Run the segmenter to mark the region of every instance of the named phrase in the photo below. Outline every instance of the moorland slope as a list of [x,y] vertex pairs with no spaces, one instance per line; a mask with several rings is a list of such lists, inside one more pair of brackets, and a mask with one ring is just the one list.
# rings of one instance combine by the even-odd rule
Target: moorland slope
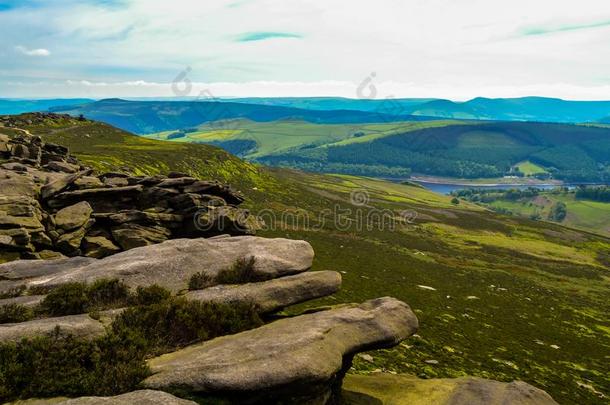
[[[121,170],[144,174],[157,174],[162,171],[180,171],[202,178],[213,178],[227,182],[242,190],[248,199],[244,206],[264,218],[268,226],[259,235],[308,240],[315,250],[314,270],[332,269],[341,272],[344,286],[337,294],[306,305],[335,304],[345,302],[360,302],[380,296],[390,295],[409,302],[421,325],[416,338],[403,345],[356,358],[351,373],[362,374],[383,370],[412,374],[426,378],[471,375],[504,381],[523,380],[545,390],[561,403],[598,404],[608,397],[608,360],[610,356],[610,325],[607,320],[610,267],[610,239],[552,224],[499,215],[467,202],[454,205],[449,197],[436,195],[421,188],[360,177],[310,174],[286,169],[268,169],[244,162],[215,147],[196,144],[163,142],[141,138],[101,123],[67,118],[39,121],[25,115],[11,118],[11,125],[41,136],[47,141],[66,145],[82,162],[104,171]],[[11,128],[0,128],[0,132],[19,131]],[[288,311],[300,311],[303,306]]]

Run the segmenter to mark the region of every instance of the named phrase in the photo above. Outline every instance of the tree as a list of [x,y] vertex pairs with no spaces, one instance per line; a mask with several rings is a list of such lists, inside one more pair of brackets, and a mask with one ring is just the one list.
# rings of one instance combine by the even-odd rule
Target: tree
[[451,201],[452,204],[457,205],[461,202],[459,200],[457,197],[453,197]]
[[557,202],[552,206],[550,211],[548,215],[548,219],[555,222],[562,222],[565,218],[567,214],[567,207],[565,203],[561,202]]

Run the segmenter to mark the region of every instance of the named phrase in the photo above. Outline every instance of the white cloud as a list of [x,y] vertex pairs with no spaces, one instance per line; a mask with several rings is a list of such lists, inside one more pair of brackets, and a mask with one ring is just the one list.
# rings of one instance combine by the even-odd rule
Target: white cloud
[[[144,83],[169,83],[186,65],[193,68],[190,79],[194,82],[207,83],[239,97],[247,92],[303,95],[335,93],[355,97],[353,88],[372,72],[376,72],[380,88],[396,85],[386,93],[404,97],[428,96],[452,98],[475,96],[537,95],[573,98],[600,97],[610,83],[610,55],[607,51],[610,33],[610,2],[606,0],[580,0],[577,8],[573,3],[554,0],[514,0],[510,2],[483,0],[377,0],[374,4],[367,0],[253,0],[249,1],[219,0],[212,2],[181,0],[126,0],[107,7],[74,0],[59,0],[52,2],[40,2],[37,8],[20,8],[0,14],[0,52],[16,43],[43,44],[53,50],[53,57],[35,65],[24,58],[3,62],[0,73],[17,81],[52,79],[63,84],[63,91],[86,91],[92,95],[107,96],[109,91],[132,92],[133,96],[166,91],[168,85],[148,86]],[[234,40],[244,33],[277,33],[299,33],[300,39],[240,42]],[[8,88],[0,75],[0,96],[20,96],[18,88]],[[20,53],[44,56],[48,51],[21,47]],[[65,84],[69,80],[76,82],[105,83],[109,85],[79,86]],[[53,86],[54,96],[62,96],[61,86]],[[327,84],[331,82],[350,83],[347,87]],[[117,85],[126,82],[141,82],[137,85]]]
[[16,45],[15,50],[20,53],[27,56],[42,57],[46,57],[51,55],[50,51],[46,49],[42,48],[34,49],[28,49],[22,46],[17,46]]

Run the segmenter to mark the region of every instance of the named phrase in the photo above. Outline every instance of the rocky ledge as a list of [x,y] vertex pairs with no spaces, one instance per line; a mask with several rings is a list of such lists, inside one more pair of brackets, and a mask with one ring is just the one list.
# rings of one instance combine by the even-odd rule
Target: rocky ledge
[[337,393],[344,375],[351,365],[351,359],[355,353],[367,350],[393,346],[417,331],[418,325],[417,318],[406,304],[392,298],[381,298],[358,305],[348,305],[338,308],[276,321],[256,329],[202,343],[150,360],[149,364],[153,374],[142,383],[144,387],[169,391],[176,390],[185,390],[196,396],[217,393],[229,393],[233,401],[244,404],[272,403],[279,398],[288,403],[327,403]]
[[205,181],[180,173],[171,173],[167,176],[135,176],[120,172],[116,172],[94,175],[91,169],[79,163],[65,147],[48,143],[24,130],[11,130],[19,135],[3,135],[0,127],[0,248],[5,256],[28,259],[83,255],[88,257],[101,258],[121,251],[162,242],[169,239],[211,236],[225,233],[233,235],[252,234],[260,225],[257,219],[238,206],[243,200],[241,193],[217,181]]
[[216,285],[219,272],[230,267],[238,261],[253,260],[251,279],[266,280],[303,272],[311,267],[314,255],[313,249],[308,242],[284,239],[271,239],[252,236],[238,236],[240,237],[185,239],[170,240],[157,245],[137,248],[101,259],[77,257],[58,260],[21,260],[0,264],[0,294],[6,294],[18,289],[48,289],[71,282],[91,283],[101,279],[118,279],[130,287],[146,286],[156,284],[175,292],[188,289],[189,280],[196,272],[205,275],[208,279],[208,286]]

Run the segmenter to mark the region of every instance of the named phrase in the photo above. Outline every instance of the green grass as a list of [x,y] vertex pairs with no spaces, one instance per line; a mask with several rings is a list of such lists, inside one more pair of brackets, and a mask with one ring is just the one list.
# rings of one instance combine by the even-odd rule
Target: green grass
[[522,173],[526,176],[532,176],[536,174],[540,174],[547,173],[547,170],[541,166],[540,166],[529,161],[524,161],[519,163],[518,163],[514,166]]
[[565,193],[557,194],[549,192],[544,192],[535,198],[522,199],[517,201],[498,200],[490,204],[492,208],[509,210],[514,214],[526,217],[530,217],[535,214],[538,213],[542,219],[546,219],[552,206],[558,202],[562,202],[566,204],[568,213],[562,224],[571,227],[601,234],[601,235],[610,236],[610,203],[599,202],[586,200],[576,199],[573,193]]
[[[202,145],[155,141],[129,135],[101,124],[68,123],[47,128],[30,128],[50,140],[68,145],[78,157],[100,169],[113,169],[126,165],[143,174],[153,174],[168,169],[185,171],[204,178],[215,178],[232,183],[243,190],[247,197],[246,205],[255,214],[265,210],[274,220],[265,219],[272,228],[261,231],[260,236],[305,239],[315,248],[314,270],[334,270],[343,272],[342,290],[333,296],[289,309],[290,314],[312,306],[356,302],[381,296],[393,296],[410,304],[419,318],[421,327],[417,335],[395,348],[373,352],[373,363],[356,358],[352,373],[368,373],[376,368],[425,377],[451,377],[471,375],[504,381],[523,380],[547,391],[561,404],[597,404],[601,402],[594,390],[610,396],[610,342],[608,314],[610,310],[610,239],[555,224],[496,214],[481,207],[464,202],[454,207],[449,197],[437,195],[422,188],[357,177],[314,175],[286,169],[267,169],[242,162],[216,148]],[[384,211],[399,219],[393,228],[376,218],[368,228],[361,218]],[[357,192],[365,196],[366,204],[356,206],[350,198]],[[594,210],[580,215],[595,217]],[[431,359],[439,361],[435,366],[425,362]],[[430,286],[436,290],[423,289],[418,286]]]
[[[317,124],[301,121],[294,121],[286,120],[271,122],[256,122],[244,119],[228,121],[224,123],[212,123],[199,126],[197,131],[188,133],[183,137],[170,140],[178,143],[224,141],[233,140],[251,140],[256,142],[257,146],[256,150],[246,155],[247,159],[255,159],[259,157],[283,152],[308,145],[325,146],[367,142],[393,134],[427,128],[432,128],[461,123],[457,121],[401,122],[383,124]],[[176,131],[168,131],[143,136],[148,139],[167,140],[167,136]],[[355,138],[354,133],[362,133]]]

